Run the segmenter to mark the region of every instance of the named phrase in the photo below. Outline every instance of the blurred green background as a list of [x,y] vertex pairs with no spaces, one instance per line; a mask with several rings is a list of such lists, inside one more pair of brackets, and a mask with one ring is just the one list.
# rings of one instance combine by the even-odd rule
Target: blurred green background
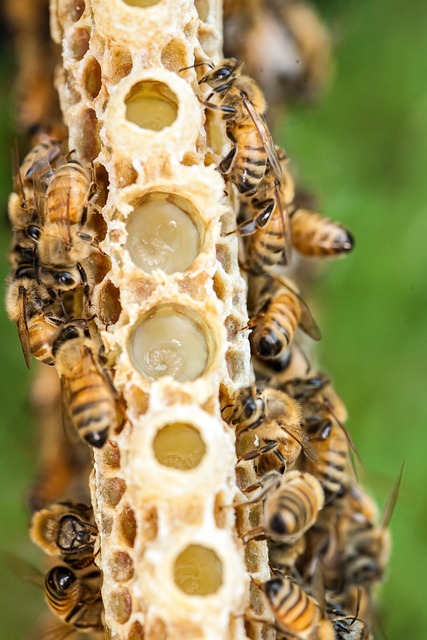
[[[427,468],[424,451],[427,447],[427,411],[425,375],[427,364],[427,264],[425,244],[427,239],[427,84],[426,79],[427,41],[422,32],[427,24],[427,2],[399,0],[317,0],[334,36],[336,68],[334,83],[325,99],[316,108],[292,109],[282,127],[281,140],[302,183],[317,195],[322,213],[347,225],[356,237],[356,250],[346,260],[326,265],[311,294],[324,337],[316,352],[323,369],[327,370],[348,407],[350,418],[348,425],[368,472],[361,477],[381,504],[385,503],[403,460],[407,463],[399,500],[392,522],[394,549],[386,583],[382,589],[382,622],[387,640],[426,638],[427,620],[424,591],[427,568]],[[0,468],[0,548],[37,563],[38,555],[27,538],[25,495],[35,471],[35,438],[25,401],[31,375],[25,367],[15,327],[9,323],[1,307]],[[41,590],[14,578],[1,560],[0,577],[0,638],[23,640],[43,606]],[[13,129],[13,108],[10,96],[14,69],[6,43],[1,52],[0,130],[1,280],[6,276],[9,238],[5,215],[6,199],[11,188],[10,153],[16,135]]]

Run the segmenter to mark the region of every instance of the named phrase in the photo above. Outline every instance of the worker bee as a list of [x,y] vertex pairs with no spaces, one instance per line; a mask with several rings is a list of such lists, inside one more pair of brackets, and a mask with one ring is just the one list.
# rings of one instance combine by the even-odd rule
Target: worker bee
[[293,247],[303,255],[311,257],[334,257],[341,256],[350,252],[354,246],[354,239],[351,233],[343,226],[308,209],[299,208],[290,214],[290,227]]
[[89,174],[78,161],[69,160],[57,168],[56,168],[47,187],[46,195],[45,218],[43,224],[61,223],[68,227],[72,225],[82,226],[86,224],[89,215],[91,211],[89,206],[93,183]]
[[83,265],[94,250],[100,251],[95,236],[84,227],[88,221],[93,211],[93,204],[91,200],[92,182],[90,176],[82,166],[76,161],[68,161],[56,169],[47,187],[44,211],[41,230],[38,240],[38,255],[41,265],[38,273],[41,281],[47,286],[63,291],[70,290],[82,283],[86,297],[89,294],[91,275]]
[[84,323],[80,324],[75,321],[64,326],[53,346],[53,352],[55,359],[55,364],[61,380],[63,403],[63,411],[65,424],[70,426],[83,441],[97,448],[101,448],[107,440],[111,429],[117,427],[116,402],[116,392],[104,368],[101,356],[97,351],[94,341],[90,337],[88,327]]
[[53,504],[36,512],[32,516],[30,528],[30,535],[33,541],[49,555],[69,557],[84,552],[92,551],[97,538],[98,530],[90,521],[91,508],[81,504],[75,504],[67,502]]
[[[239,192],[245,196],[254,195],[269,163],[277,179],[282,180],[282,171],[272,137],[264,118],[267,105],[264,97],[256,82],[248,76],[242,74],[243,63],[234,58],[225,59],[215,66],[209,63],[200,63],[212,67],[200,80],[198,84],[207,84],[212,91],[202,103],[210,109],[219,110],[226,123],[226,133],[233,145],[231,151],[224,157],[219,166],[219,170],[235,184]],[[218,96],[218,102],[211,102],[213,96]]]
[[[270,361],[281,359],[292,342],[298,327],[304,331],[315,340],[319,340],[321,336],[319,328],[308,307],[294,287],[289,285],[284,279],[268,278],[265,284],[261,289],[257,298],[259,300],[257,313],[252,317],[248,326],[253,328],[250,338],[251,346],[258,358]],[[281,284],[272,285],[275,281]]]
[[28,192],[33,193],[37,189],[37,185],[42,185],[46,186],[53,174],[55,164],[62,155],[61,143],[46,136],[45,139],[31,149],[24,159],[21,165],[15,173],[14,184],[16,192],[22,196],[22,206],[26,207],[26,195]]
[[253,274],[262,274],[278,263],[288,264],[291,247],[291,241],[289,221],[289,213],[294,197],[294,188],[292,176],[287,168],[287,159],[285,153],[281,148],[276,146],[276,152],[282,171],[282,179],[278,180],[273,171],[271,165],[268,165],[264,176],[259,182],[255,193],[246,203],[242,200],[242,208],[246,220],[238,226],[236,230],[241,236],[249,236],[246,253],[246,269]]
[[280,632],[287,634],[300,640],[308,640],[313,638],[321,620],[320,608],[316,600],[309,595],[295,582],[287,577],[276,577],[262,584],[261,587],[266,596],[275,619],[275,625]]
[[257,458],[256,471],[261,476],[272,470],[282,471],[292,466],[302,451],[307,455],[312,455],[308,440],[301,427],[301,410],[298,404],[285,393],[269,388],[263,390],[252,387],[243,387],[237,391],[232,410],[230,420],[236,427],[238,450],[243,436],[247,431],[254,431],[259,443],[256,448],[245,452],[239,455],[239,461]]
[[[99,585],[100,571],[95,571],[79,577],[68,567],[59,565],[49,570],[45,578],[45,596],[47,604],[53,613],[74,629],[85,632],[104,629],[103,620],[103,605]],[[92,585],[92,581],[96,582]]]
[[[265,496],[263,502],[263,524],[246,533],[242,538],[246,541],[253,539],[268,539],[289,544],[298,540],[316,521],[318,512],[322,509],[324,502],[324,495],[319,481],[310,474],[297,471],[291,471],[282,476],[274,472],[265,476],[263,480],[264,488],[260,495]],[[257,501],[261,498],[257,495],[256,499],[251,499],[250,504]]]
[[317,460],[315,464],[308,460],[304,461],[304,468],[320,480],[325,496],[327,504],[341,493],[346,483],[349,471],[348,464],[350,457],[350,447],[355,448],[348,433],[341,422],[337,420],[336,416],[329,411],[329,407],[326,403],[318,414],[304,415],[305,425],[304,429],[317,456]]
[[52,304],[54,300],[54,295],[46,286],[37,283],[33,265],[23,264],[9,276],[6,298],[6,307],[10,320],[17,324],[18,333],[27,367],[29,368],[32,354],[43,361],[52,364],[51,346],[61,323],[61,319],[53,313],[47,315],[46,311],[49,307],[53,310]]
[[341,537],[344,541],[344,547],[342,558],[345,568],[346,584],[369,587],[382,579],[391,553],[391,536],[388,528],[397,500],[403,472],[403,465],[383,513],[380,523],[376,525],[375,508],[372,501],[363,491],[360,487],[354,487],[349,494],[349,509],[343,515],[339,523]]

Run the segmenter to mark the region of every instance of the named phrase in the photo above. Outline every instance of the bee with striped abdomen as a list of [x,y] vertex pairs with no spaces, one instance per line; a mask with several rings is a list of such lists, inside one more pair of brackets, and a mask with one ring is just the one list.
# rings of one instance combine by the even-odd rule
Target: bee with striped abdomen
[[293,247],[301,254],[310,257],[317,257],[321,258],[342,256],[350,252],[354,246],[354,239],[351,233],[342,225],[307,209],[297,208],[290,216],[290,226],[292,242]]
[[86,323],[81,324],[74,321],[64,326],[53,346],[53,352],[55,359],[55,364],[61,380],[62,390],[64,419],[83,441],[97,448],[101,448],[107,440],[110,432],[117,426],[116,400],[117,394],[104,368],[103,363],[95,344],[91,337]]
[[[58,565],[49,570],[45,578],[45,595],[46,601],[51,611],[63,621],[74,629],[85,632],[103,630],[103,606],[100,589],[100,571],[94,571],[79,577],[68,567]],[[96,582],[93,586],[92,581]]]
[[262,286],[258,296],[258,309],[250,321],[248,327],[253,328],[250,338],[251,346],[257,357],[264,360],[273,361],[281,358],[286,352],[293,340],[297,329],[300,328],[314,339],[319,340],[321,336],[319,328],[306,304],[296,290],[295,286],[291,286],[285,279],[272,278],[268,277],[264,286]]
[[[263,499],[263,524],[247,532],[242,538],[246,541],[253,539],[266,539],[284,543],[291,544],[298,540],[316,521],[318,513],[322,508],[324,503],[324,495],[320,483],[311,474],[298,471],[291,471],[280,477],[275,473],[264,476],[264,488],[261,495],[266,495]],[[257,501],[259,496],[249,502]]]
[[[260,89],[253,79],[241,73],[243,64],[234,58],[225,59],[215,66],[208,63],[199,63],[213,67],[200,79],[199,84],[207,84],[212,91],[202,103],[208,108],[220,111],[226,123],[226,132],[233,145],[231,150],[221,162],[219,168],[223,175],[229,178],[241,194],[249,196],[255,193],[261,179],[262,180],[269,162],[277,179],[282,180],[282,171],[272,137],[264,118],[267,105]],[[212,102],[212,97],[218,97],[218,102]]]
[[274,578],[262,584],[261,587],[266,596],[275,619],[275,625],[279,631],[301,640],[310,640],[314,637],[321,620],[320,608],[316,600],[306,593],[303,588],[286,576]]
[[[257,458],[256,471],[261,476],[272,470],[283,471],[292,466],[302,451],[309,455],[311,451],[308,441],[301,427],[301,410],[298,404],[286,394],[277,390],[268,388],[263,390],[252,387],[243,387],[237,391],[229,421],[236,426],[237,445],[239,460],[248,460]],[[253,431],[259,442],[258,447],[239,453],[239,446],[243,435],[249,431]]]
[[6,299],[6,307],[10,320],[16,322],[19,336],[26,363],[29,368],[32,355],[49,364],[53,363],[51,348],[63,319],[56,313],[61,312],[54,303],[55,298],[53,293],[44,285],[37,282],[34,266],[30,264],[23,264],[8,277]]

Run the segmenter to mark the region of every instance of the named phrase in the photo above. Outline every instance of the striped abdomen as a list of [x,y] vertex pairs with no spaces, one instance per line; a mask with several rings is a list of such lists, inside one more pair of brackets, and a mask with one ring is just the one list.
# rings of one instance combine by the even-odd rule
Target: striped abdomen
[[324,499],[323,491],[319,482],[315,477],[308,473],[302,473],[298,471],[292,471],[285,475],[281,486],[266,499],[264,506],[265,525],[268,537],[284,542],[298,538],[313,525],[316,520],[318,511],[323,507]]
[[90,371],[84,371],[80,376],[69,379],[68,394],[69,411],[71,420],[80,437],[94,445],[98,438],[106,439],[110,426],[116,422],[116,412],[115,401],[112,392],[105,379],[97,369],[94,368]]
[[248,195],[255,192],[266,171],[267,165],[267,154],[263,143],[257,129],[251,119],[247,117],[247,121],[232,128],[232,132],[236,140],[237,147],[229,175],[230,180],[234,183],[241,194]]
[[60,327],[63,323],[59,318],[47,316],[41,313],[32,316],[27,322],[31,354],[40,361],[48,365],[54,365],[54,357],[52,351],[53,343],[58,335]]
[[320,611],[318,606],[314,599],[309,596],[301,587],[287,578],[286,577],[273,579],[265,583],[263,587],[269,602],[276,621],[277,626],[285,632],[297,637],[300,640],[305,640],[311,637],[318,625],[320,620]]
[[259,228],[248,238],[247,255],[248,267],[251,272],[255,274],[261,274],[267,271],[271,267],[282,262],[284,258],[284,253],[286,246],[286,228],[284,230],[283,219],[278,207],[276,205],[270,218],[265,227]]
[[344,430],[331,415],[330,419],[324,419],[314,432],[309,426],[307,433],[314,450],[318,458],[315,462],[309,459],[305,459],[304,468],[315,476],[319,481],[324,491],[326,501],[330,501],[334,497],[341,491],[346,477],[347,462],[349,454],[349,444]]
[[65,566],[55,566],[46,574],[45,583],[45,594],[46,600],[49,606],[55,614],[64,619],[65,622],[72,622],[73,616],[77,613],[76,608],[80,609],[79,604],[84,595],[84,590],[81,583],[73,572]]
[[303,209],[298,209],[292,216],[290,222],[292,241],[294,248],[304,255],[315,257],[331,257],[343,255],[350,252],[354,245],[354,240],[352,235],[345,227],[340,224],[309,210]]
[[91,183],[89,176],[82,166],[76,162],[71,161],[62,165],[56,169],[47,189],[46,196],[46,223],[61,222],[65,222],[71,224],[83,224],[85,221],[86,209]]
[[252,346],[257,356],[263,359],[275,359],[280,358],[292,341],[301,318],[301,310],[298,297],[290,290],[282,288],[272,297],[266,311],[254,328],[250,337]]

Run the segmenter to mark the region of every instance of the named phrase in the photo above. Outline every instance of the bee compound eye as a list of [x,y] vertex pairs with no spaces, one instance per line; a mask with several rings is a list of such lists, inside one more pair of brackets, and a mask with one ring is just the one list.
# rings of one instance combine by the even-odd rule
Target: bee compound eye
[[56,276],[55,278],[60,285],[65,286],[71,286],[75,285],[75,281],[74,279],[69,272],[59,272]]
[[282,587],[282,582],[279,578],[275,578],[275,579],[270,580],[265,583],[264,588],[266,594],[269,599],[272,600],[278,595]]
[[26,236],[35,241],[39,241],[41,233],[40,228],[36,225],[29,225],[26,230]]
[[58,566],[51,569],[48,573],[46,578],[46,582],[52,587],[53,587],[59,591],[66,591],[77,579],[75,575],[71,570],[66,567]]
[[107,441],[109,432],[109,428],[103,430],[98,432],[93,432],[85,436],[85,440],[92,446],[99,448],[103,447]]
[[72,549],[75,541],[77,537],[77,526],[79,522],[75,516],[63,516],[60,521],[57,536],[57,544],[60,549],[64,551],[68,551]]

